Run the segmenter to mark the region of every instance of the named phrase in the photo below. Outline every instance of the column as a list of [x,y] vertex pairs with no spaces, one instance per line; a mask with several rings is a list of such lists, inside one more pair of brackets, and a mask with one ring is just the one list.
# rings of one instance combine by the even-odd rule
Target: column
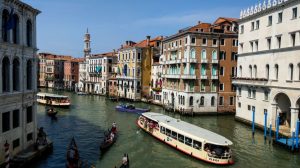
[[272,126],[275,127],[276,123],[275,125],[276,121],[276,118],[278,114],[277,113],[277,103],[272,103],[271,106],[271,112],[268,114],[270,115],[269,118],[270,119],[268,124],[270,125],[271,122],[272,124]]
[[298,108],[290,108],[291,110],[291,135],[293,131],[294,132],[296,129],[297,122],[298,118],[299,112]]

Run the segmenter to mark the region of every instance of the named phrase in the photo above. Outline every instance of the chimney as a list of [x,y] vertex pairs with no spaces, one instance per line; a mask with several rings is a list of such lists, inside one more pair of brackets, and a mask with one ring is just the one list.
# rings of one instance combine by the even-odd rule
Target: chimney
[[151,36],[146,36],[147,40],[147,46],[151,45],[150,44],[150,40]]
[[128,46],[129,45],[129,41],[126,41],[126,45]]
[[198,21],[198,24],[201,24],[201,21]]
[[121,45],[121,49],[123,49],[123,45]]

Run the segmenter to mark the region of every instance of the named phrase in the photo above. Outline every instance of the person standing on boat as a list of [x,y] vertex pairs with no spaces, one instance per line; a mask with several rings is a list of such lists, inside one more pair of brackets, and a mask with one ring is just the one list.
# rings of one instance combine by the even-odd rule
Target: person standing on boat
[[113,122],[111,130],[111,132],[115,134],[117,130],[116,124],[117,123]]

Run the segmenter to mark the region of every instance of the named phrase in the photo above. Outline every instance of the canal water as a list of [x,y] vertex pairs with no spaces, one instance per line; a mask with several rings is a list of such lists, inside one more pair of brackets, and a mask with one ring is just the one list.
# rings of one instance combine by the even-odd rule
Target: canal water
[[[71,138],[75,137],[79,150],[81,158],[100,168],[113,168],[117,165],[120,165],[122,156],[125,152],[129,154],[130,164],[131,168],[184,168],[221,167],[214,165],[205,163],[189,157],[160,142],[149,135],[140,130],[135,124],[138,115],[129,113],[120,113],[113,109],[118,103],[112,102],[104,97],[96,96],[79,96],[73,93],[67,92],[54,92],[70,96],[73,105],[68,109],[60,109],[56,120],[52,119],[46,115],[44,106],[38,104],[38,111],[37,116],[38,122],[38,126],[44,128],[48,135],[54,142],[54,148],[52,154],[32,166],[38,168],[61,168],[65,167],[66,157],[66,149]],[[234,144],[232,147],[234,154],[235,164],[227,167],[238,168],[258,168],[262,167],[266,168],[285,167],[299,167],[300,163],[300,154],[292,154],[284,148],[265,143],[262,132],[257,131],[254,140],[252,137],[251,128],[234,120],[234,116],[216,116],[184,117],[170,113],[165,114],[188,122],[212,131],[224,136],[231,140]],[[99,149],[99,145],[103,138],[104,131],[111,127],[112,122],[116,122],[119,130],[119,137],[117,141],[106,153],[101,155]],[[158,106],[141,103],[134,103],[138,107],[151,107],[152,111],[160,113],[164,113],[163,109]]]

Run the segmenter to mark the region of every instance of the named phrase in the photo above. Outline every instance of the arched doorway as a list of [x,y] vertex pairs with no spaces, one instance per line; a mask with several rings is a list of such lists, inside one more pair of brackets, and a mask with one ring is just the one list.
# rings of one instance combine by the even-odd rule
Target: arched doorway
[[286,94],[282,93],[280,93],[275,96],[274,101],[277,105],[276,110],[276,115],[278,115],[280,116],[280,120],[279,122],[281,126],[285,126],[289,128],[291,127],[291,114],[290,110],[291,106],[291,102],[289,98]]
[[298,118],[300,121],[300,98],[299,98],[296,103],[296,107],[298,110]]

